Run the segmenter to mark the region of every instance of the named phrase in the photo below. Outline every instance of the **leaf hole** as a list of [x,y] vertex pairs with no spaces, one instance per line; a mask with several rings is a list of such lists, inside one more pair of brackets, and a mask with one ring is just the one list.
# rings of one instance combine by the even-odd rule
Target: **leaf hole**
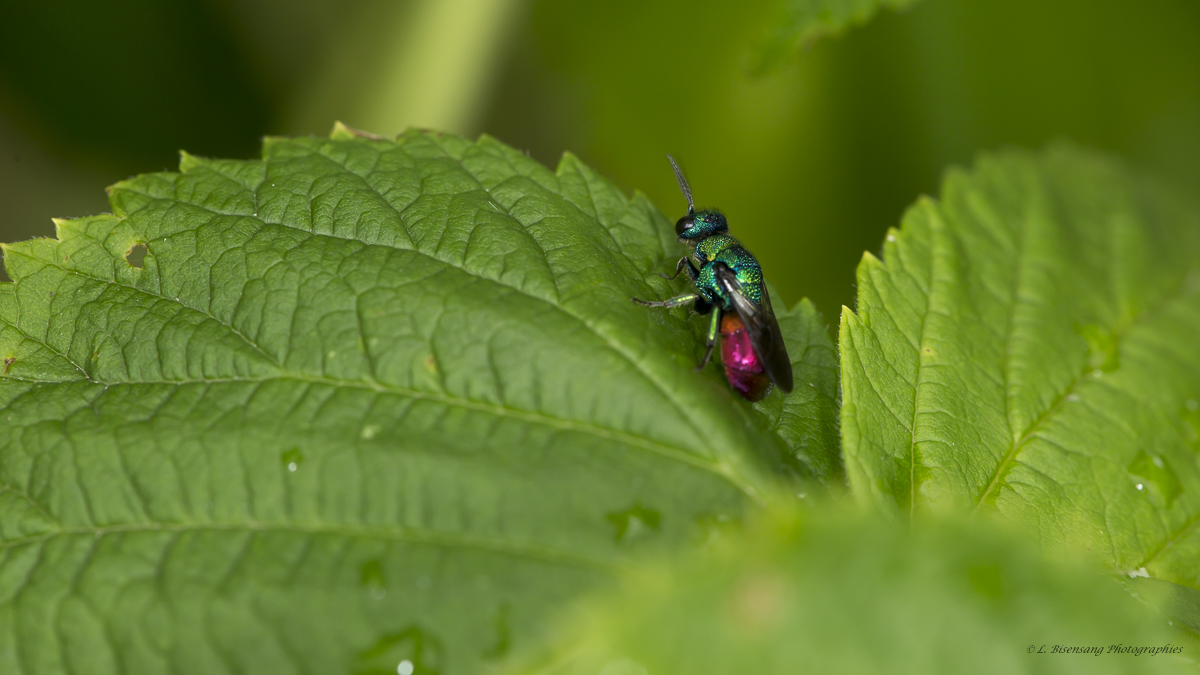
[[131,247],[124,256],[127,263],[131,266],[139,269],[143,267],[145,257],[148,252],[148,246],[142,243],[138,243]]

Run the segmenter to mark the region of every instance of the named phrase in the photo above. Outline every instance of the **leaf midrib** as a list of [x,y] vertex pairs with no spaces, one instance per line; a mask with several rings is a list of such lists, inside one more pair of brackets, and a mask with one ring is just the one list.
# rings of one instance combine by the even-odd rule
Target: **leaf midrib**
[[259,377],[230,377],[216,378],[106,381],[96,380],[77,380],[55,381],[8,377],[4,379],[35,384],[61,384],[84,383],[102,386],[105,390],[125,386],[151,386],[155,385],[178,386],[201,384],[246,383],[259,384],[277,381],[293,381],[339,388],[352,388],[411,399],[436,401],[445,405],[520,420],[562,430],[572,431],[633,446],[691,466],[728,480],[730,479],[716,462],[672,446],[624,432],[581,421],[558,418],[512,407],[379,383],[301,374],[286,372]]
[[[194,312],[224,327],[268,361],[268,365],[281,369],[278,375],[261,377],[104,381],[96,378],[45,342],[20,331],[25,338],[44,346],[73,365],[83,373],[86,381],[107,387],[128,384],[155,384],[178,385],[197,383],[240,382],[262,382],[287,379],[346,387],[356,387],[418,399],[435,400],[448,405],[506,416],[557,428],[575,431],[632,445],[684,463],[721,477],[749,496],[757,495],[757,491],[722,462],[689,452],[681,448],[587,422],[558,418],[531,411],[380,383],[375,380],[367,382],[293,373],[284,370],[278,362],[247,336],[211,313],[146,289],[64,267],[55,261],[42,259],[21,251],[16,253],[28,259],[80,277],[132,291],[160,301],[176,305],[187,311]],[[377,246],[392,250],[415,252],[482,280],[488,280],[559,309],[586,327],[587,322],[560,306],[511,286],[476,274],[419,251],[358,242],[366,246]],[[356,241],[330,235],[315,233],[255,218],[265,225],[302,231],[313,237],[326,237],[342,241]],[[193,204],[206,212],[229,217],[248,217],[238,214],[229,214]],[[8,380],[49,384],[50,380],[36,380],[9,376]],[[594,330],[592,334],[611,347],[611,342]],[[638,367],[632,358],[614,348],[630,364]],[[649,382],[656,383],[644,371],[638,368]],[[138,192],[151,199],[162,199]]]
[[383,539],[436,546],[474,549],[562,565],[588,568],[613,573],[626,569],[626,564],[577,554],[569,550],[515,543],[501,539],[402,527],[377,527],[315,524],[311,525],[255,521],[236,523],[161,523],[151,522],[92,527],[59,528],[43,533],[0,542],[0,550],[38,543],[65,536],[91,536],[98,539],[111,534],[136,533],[238,532],[251,533],[285,533]]
[[[1089,368],[1086,359],[1082,371],[1063,391],[1047,409],[1040,414],[1011,446],[1002,461],[998,464],[988,485],[980,495],[972,510],[972,514],[978,512],[992,492],[1001,482],[1002,477],[1024,447],[1035,437],[1037,432],[1055,415],[1062,410],[1069,397],[1094,369]],[[1151,308],[1127,320],[1113,330],[1113,334],[1117,343],[1121,344],[1128,332],[1165,311],[1173,304],[1186,300],[1193,294],[1189,292],[1189,274],[1184,274],[1176,287],[1166,294]]]
[[1156,558],[1171,548],[1179,541],[1183,540],[1191,529],[1200,523],[1200,510],[1187,520],[1176,532],[1169,534],[1162,544],[1155,550],[1147,555],[1136,568],[1145,567],[1152,563]]

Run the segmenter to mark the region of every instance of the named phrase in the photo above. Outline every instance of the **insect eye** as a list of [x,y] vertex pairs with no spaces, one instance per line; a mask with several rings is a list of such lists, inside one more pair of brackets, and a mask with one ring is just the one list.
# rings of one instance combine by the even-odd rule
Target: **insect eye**
[[682,236],[684,232],[692,228],[694,223],[694,216],[690,214],[680,218],[677,222],[675,227],[677,235]]

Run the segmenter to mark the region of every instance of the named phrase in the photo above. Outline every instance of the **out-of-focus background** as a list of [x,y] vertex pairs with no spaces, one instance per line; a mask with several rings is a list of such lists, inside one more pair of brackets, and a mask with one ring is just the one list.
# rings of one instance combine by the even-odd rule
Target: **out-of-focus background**
[[334,121],[390,135],[412,124],[468,134],[489,133],[553,166],[563,151],[571,151],[628,190],[642,189],[673,219],[685,208],[663,154],[681,159],[700,204],[720,207],[790,303],[807,294],[829,318],[854,299],[853,270],[863,250],[877,251],[883,235],[919,193],[934,193],[946,165],[968,163],[979,150],[1012,144],[1035,147],[1060,137],[1118,153],[1194,192],[1200,185],[1200,2],[1184,0],[921,0],[903,12],[884,10],[870,23],[765,62],[767,38],[787,17],[783,0],[329,0],[48,0],[5,4],[0,21],[0,242],[53,234],[51,219],[108,211],[104,187],[131,174],[175,168],[180,149],[207,156],[252,158],[264,134],[327,134]]

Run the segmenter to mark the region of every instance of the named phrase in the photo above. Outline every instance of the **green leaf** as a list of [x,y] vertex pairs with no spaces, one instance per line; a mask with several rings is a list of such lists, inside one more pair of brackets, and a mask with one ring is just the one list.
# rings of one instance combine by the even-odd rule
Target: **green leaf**
[[[787,312],[777,316],[792,361],[795,389],[787,396],[772,395],[757,404],[756,408],[771,420],[772,427],[811,475],[840,479],[843,473],[839,448],[838,416],[840,407],[837,354],[823,319],[810,300],[804,299]],[[776,301],[772,306],[784,306]]]
[[[1022,540],[999,532],[982,520],[970,523],[931,520],[914,529],[875,520],[816,512],[799,515],[774,513],[774,522],[758,523],[749,535],[735,534],[715,547],[709,556],[647,571],[630,580],[618,596],[593,599],[574,616],[557,652],[527,658],[519,672],[546,675],[664,675],[696,673],[752,673],[764,675],[802,673],[1145,673],[1191,672],[1183,659],[1193,656],[1195,644],[1090,567],[1064,561],[1049,562]],[[1108,652],[1114,646],[1164,649],[1157,654]],[[1100,649],[1101,653],[1055,653],[1055,648]]]
[[[261,162],[183,158],[181,172],[139,176],[110,189],[114,214],[58,223],[58,238],[8,245],[4,260],[14,283],[0,285],[0,421],[0,672],[84,672],[393,672],[406,659],[420,672],[470,673],[532,639],[550,607],[605,582],[635,554],[701,540],[714,522],[736,520],[786,474],[817,465],[790,448],[832,456],[831,436],[807,437],[834,424],[826,401],[775,401],[787,414],[773,421],[736,397],[715,366],[697,375],[702,319],[633,305],[629,296],[663,297],[682,288],[658,277],[682,251],[665,219],[640,193],[631,199],[569,155],[554,173],[498,141],[411,132],[397,142],[359,137],[340,126],[331,139],[268,139]],[[796,345],[814,340],[813,313],[804,308],[784,318]],[[799,353],[799,371],[829,367],[820,346]],[[827,372],[817,384],[832,397]]]
[[858,498],[888,513],[909,517],[930,510],[998,512],[1033,529],[1045,541],[1084,545],[1118,570],[1137,572],[1194,588],[1200,587],[1200,450],[1194,422],[1200,388],[1200,210],[1108,158],[1061,145],[1039,154],[1013,151],[983,157],[971,172],[950,171],[938,202],[924,198],[905,217],[902,230],[888,234],[881,261],[868,254],[858,268],[858,312],[843,312],[840,342],[844,401],[842,425],[848,478]]
[[1121,580],[1128,592],[1134,597],[1142,600],[1159,611],[1168,621],[1169,625],[1190,631],[1200,637],[1200,590],[1183,586],[1159,579],[1139,576]]
[[906,9],[918,0],[782,0],[782,9],[778,23],[756,53],[751,68],[752,72],[760,73],[776,65],[790,54],[798,50],[807,48],[820,38],[839,34],[850,28],[866,23],[879,11],[885,8],[897,11]]

